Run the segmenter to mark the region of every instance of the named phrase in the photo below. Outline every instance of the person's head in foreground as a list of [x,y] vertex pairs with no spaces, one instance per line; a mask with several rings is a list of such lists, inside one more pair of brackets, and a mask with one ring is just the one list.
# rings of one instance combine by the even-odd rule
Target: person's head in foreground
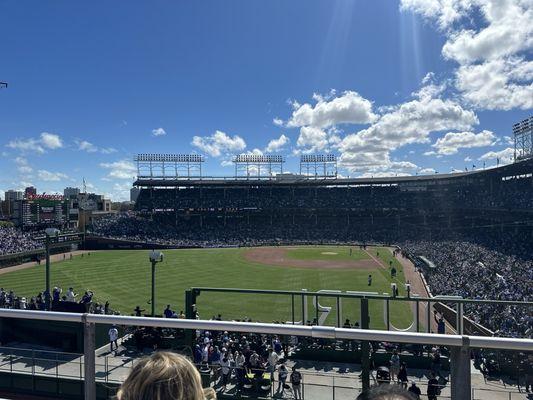
[[203,389],[199,372],[191,362],[185,357],[174,353],[166,352],[157,352],[152,355],[141,359],[133,368],[131,372],[117,393],[117,400],[210,400],[216,398],[215,392],[211,389]]
[[358,396],[356,400],[415,400],[414,396],[406,390],[397,385],[386,385],[381,385],[375,386],[368,390],[363,392]]

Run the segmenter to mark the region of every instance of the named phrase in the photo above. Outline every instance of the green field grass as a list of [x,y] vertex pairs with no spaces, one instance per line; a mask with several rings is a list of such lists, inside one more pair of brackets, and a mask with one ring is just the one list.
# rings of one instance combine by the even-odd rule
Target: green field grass
[[[387,269],[377,268],[372,271],[373,283],[371,287],[366,284],[369,270],[347,269],[318,269],[272,266],[249,262],[242,255],[248,249],[188,249],[165,251],[165,260],[157,265],[156,285],[157,289],[157,313],[161,313],[167,303],[177,311],[183,310],[185,290],[191,287],[225,287],[257,289],[296,290],[306,289],[313,291],[322,289],[385,292],[390,292],[390,274]],[[52,286],[61,286],[65,291],[71,285],[78,294],[88,289],[94,291],[97,302],[109,300],[113,309],[129,316],[136,305],[149,311],[151,269],[147,251],[117,251],[94,252],[89,256],[77,256],[72,259],[52,264],[51,273]],[[203,292],[198,299],[198,309],[202,318],[209,318],[213,315],[220,313],[224,319],[242,319],[245,315],[255,321],[288,321],[292,319],[291,296],[224,294]],[[43,289],[45,269],[43,265],[0,275],[0,286],[21,296],[31,297]],[[412,314],[407,302],[391,302],[391,322],[399,328],[407,327],[412,320]],[[383,301],[371,300],[369,305],[371,316],[371,328],[384,329]],[[313,252],[318,252],[321,260],[324,252],[336,252],[343,255],[348,254],[348,247],[312,247],[295,252],[305,259]],[[385,248],[368,250],[375,256],[378,250],[385,265],[391,258],[400,272],[395,280],[403,293],[404,276],[400,265]],[[343,318],[350,318],[353,322],[359,320],[359,300],[345,299],[343,303]],[[301,301],[298,295],[295,299],[295,321],[301,320]],[[334,309],[325,323],[334,325],[337,317]],[[320,298],[320,304],[334,306],[334,299]],[[314,317],[314,308],[310,297],[308,303],[310,320]],[[353,260],[363,256],[354,251]]]

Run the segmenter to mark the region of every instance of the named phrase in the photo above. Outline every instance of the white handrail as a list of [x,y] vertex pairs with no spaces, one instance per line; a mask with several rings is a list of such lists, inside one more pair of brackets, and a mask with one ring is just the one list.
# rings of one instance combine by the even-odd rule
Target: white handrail
[[63,321],[80,323],[84,321],[97,324],[108,324],[159,327],[177,329],[210,330],[302,336],[317,338],[368,341],[426,344],[460,347],[466,345],[475,348],[486,348],[506,350],[533,351],[533,340],[529,339],[451,335],[424,333],[340,328],[321,326],[304,326],[284,324],[259,323],[165,318],[156,318],[125,316],[90,314],[66,313],[43,311],[0,309],[0,317],[24,319],[31,319],[55,321]]

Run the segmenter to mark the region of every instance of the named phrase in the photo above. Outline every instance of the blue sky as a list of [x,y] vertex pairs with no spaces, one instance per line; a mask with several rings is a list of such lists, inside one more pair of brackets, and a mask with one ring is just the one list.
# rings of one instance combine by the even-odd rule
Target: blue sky
[[249,152],[286,155],[286,169],[296,171],[300,154],[338,154],[342,176],[397,175],[444,172],[509,161],[511,125],[533,113],[532,8],[531,0],[396,0],[263,1],[229,1],[79,2],[0,1],[0,81],[8,81],[8,89],[0,89],[0,190],[20,188],[31,183],[41,191],[52,192],[87,181],[90,189],[117,199],[126,199],[135,173],[131,159],[138,152],[206,154],[205,174],[230,175],[234,170],[227,164],[232,154]]

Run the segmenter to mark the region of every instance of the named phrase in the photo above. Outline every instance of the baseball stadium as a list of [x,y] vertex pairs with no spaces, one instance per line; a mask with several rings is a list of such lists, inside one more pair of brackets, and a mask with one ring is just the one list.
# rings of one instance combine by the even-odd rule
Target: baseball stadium
[[269,0],[115,1],[0,1],[0,400],[533,400],[533,0]]
[[[140,154],[136,156],[138,197],[133,210],[88,218],[83,231],[60,231],[60,225],[33,234],[34,249],[0,257],[1,304],[8,309],[45,310],[52,320],[39,316],[34,323],[0,310],[8,324],[1,327],[4,359],[1,369],[27,371],[31,356],[31,375],[50,380],[48,369],[54,370],[56,384],[68,399],[87,394],[87,385],[68,387],[67,374],[95,374],[93,392],[99,398],[110,396],[142,354],[155,349],[169,349],[190,356],[203,372],[204,384],[216,388],[220,397],[246,396],[252,398],[301,395],[277,384],[272,363],[273,352],[284,366],[301,367],[308,398],[352,397],[375,383],[400,379],[393,360],[399,355],[421,387],[438,386],[439,398],[461,398],[463,392],[473,398],[519,398],[531,358],[531,295],[533,157],[519,156],[514,163],[485,170],[405,177],[339,178],[335,155],[302,155],[299,174],[283,173],[284,158],[277,156],[236,155],[233,159],[236,175],[229,177],[202,176],[202,155],[164,154]],[[88,345],[96,351],[93,368],[80,360]],[[235,358],[241,351],[247,358],[244,377],[239,373]],[[90,315],[95,321],[81,329],[76,317],[61,317]],[[489,387],[486,379],[509,380],[509,386]],[[118,331],[108,350],[106,330]],[[44,394],[48,389],[32,388],[31,395]],[[236,352],[225,369],[226,352]],[[506,345],[486,340],[500,336]],[[467,378],[460,368],[468,368]]]

